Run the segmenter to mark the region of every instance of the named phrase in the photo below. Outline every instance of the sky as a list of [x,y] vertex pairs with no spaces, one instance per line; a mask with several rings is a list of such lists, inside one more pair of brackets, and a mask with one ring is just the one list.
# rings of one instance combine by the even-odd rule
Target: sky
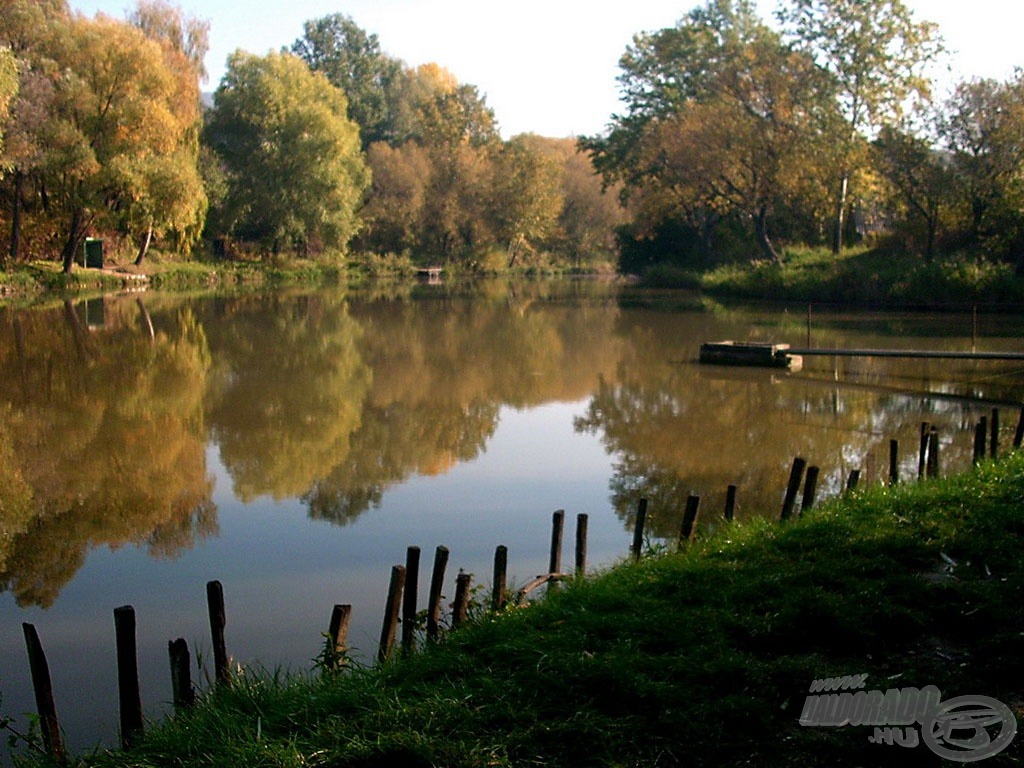
[[[238,48],[258,55],[288,47],[303,34],[303,22],[335,13],[347,14],[363,30],[377,35],[383,52],[412,66],[433,62],[448,68],[460,82],[474,84],[494,111],[503,137],[529,132],[551,137],[593,135],[604,131],[612,114],[621,110],[617,84],[618,60],[636,33],[671,26],[704,0],[516,0],[515,4],[490,0],[245,0],[170,0],[190,16],[210,21],[210,49],[206,62],[210,77],[203,90],[214,91],[223,74],[228,55]],[[947,84],[976,77],[1009,78],[1015,65],[1024,65],[1018,36],[1024,24],[1024,2],[1016,0],[905,0],[917,18],[937,23],[950,54],[936,77]],[[134,0],[71,0],[72,8],[90,16],[98,12],[123,19]],[[762,18],[771,19],[776,0],[757,0]]]

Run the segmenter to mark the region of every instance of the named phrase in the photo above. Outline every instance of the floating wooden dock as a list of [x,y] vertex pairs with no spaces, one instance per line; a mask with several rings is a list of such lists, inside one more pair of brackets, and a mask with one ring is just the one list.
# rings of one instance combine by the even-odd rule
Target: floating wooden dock
[[790,352],[801,355],[832,356],[844,357],[863,356],[932,359],[998,360],[1024,360],[1024,352],[969,351],[925,350],[899,349],[873,349],[821,348],[791,348]]
[[802,367],[802,357],[792,354],[788,344],[781,344],[750,342],[737,342],[728,340],[726,341],[703,343],[700,348],[699,359],[700,363],[713,364],[780,368],[797,371]]

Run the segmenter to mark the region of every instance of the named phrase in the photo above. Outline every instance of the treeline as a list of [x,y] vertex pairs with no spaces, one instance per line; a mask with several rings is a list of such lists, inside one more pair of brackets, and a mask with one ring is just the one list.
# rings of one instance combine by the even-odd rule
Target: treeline
[[160,0],[141,0],[124,21],[72,14],[65,0],[0,0],[0,220],[9,239],[0,256],[6,264],[37,258],[59,258],[68,272],[88,235],[106,238],[127,247],[139,264],[154,241],[166,252],[188,255],[201,242],[223,255],[297,253],[308,256],[356,252],[396,260],[451,264],[490,269],[514,265],[540,267],[556,262],[583,268],[614,261],[614,229],[623,219],[622,208],[572,141],[522,135],[503,141],[494,114],[477,90],[433,63],[413,68],[383,53],[377,39],[342,14],[307,22],[303,36],[286,51],[259,56],[239,51],[232,55],[209,108],[203,108],[201,90],[208,26]]
[[781,261],[784,245],[801,244],[838,250],[857,239],[930,258],[939,253],[967,254],[1011,262],[1024,271],[1024,75],[1018,72],[1009,82],[963,80],[944,104],[933,101],[927,70],[944,52],[936,26],[916,19],[900,0],[780,0],[774,26],[758,17],[750,0],[708,0],[671,28],[638,35],[620,60],[623,109],[604,134],[581,140],[606,180],[623,183],[633,214],[623,240],[622,268],[639,272],[659,262],[694,268],[759,253],[764,260]]

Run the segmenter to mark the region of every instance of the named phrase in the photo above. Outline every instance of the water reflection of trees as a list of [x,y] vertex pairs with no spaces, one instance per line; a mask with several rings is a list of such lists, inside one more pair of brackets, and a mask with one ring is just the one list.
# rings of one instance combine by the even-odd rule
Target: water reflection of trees
[[0,321],[0,333],[15,343],[0,345],[0,367],[14,374],[0,378],[0,406],[5,414],[0,432],[0,587],[13,592],[20,604],[49,605],[95,546],[143,545],[155,556],[171,556],[217,528],[211,497],[212,483],[205,470],[205,430],[201,408],[210,358],[203,331],[189,311],[179,313],[158,332],[141,303],[94,304],[89,313],[68,303],[56,309],[6,313]]

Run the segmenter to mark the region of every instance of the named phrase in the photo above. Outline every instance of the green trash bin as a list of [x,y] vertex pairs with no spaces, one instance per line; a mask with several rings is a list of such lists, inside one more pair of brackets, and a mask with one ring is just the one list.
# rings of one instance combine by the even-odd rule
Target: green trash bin
[[84,266],[92,268],[103,269],[103,240],[96,238],[86,238],[84,245]]

